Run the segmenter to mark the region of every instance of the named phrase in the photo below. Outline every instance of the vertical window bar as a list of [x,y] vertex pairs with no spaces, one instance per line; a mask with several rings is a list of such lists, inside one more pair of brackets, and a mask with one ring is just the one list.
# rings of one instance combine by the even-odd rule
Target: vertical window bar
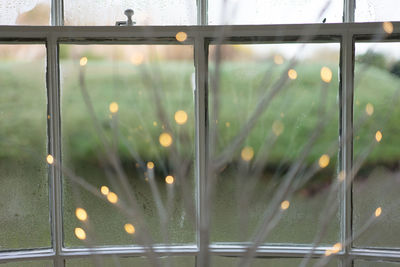
[[197,0],[197,24],[201,26],[208,25],[208,0]]
[[50,35],[47,40],[47,81],[48,103],[48,148],[49,154],[53,156],[54,161],[53,164],[49,165],[50,193],[51,220],[52,244],[55,253],[54,264],[55,267],[64,267],[64,262],[60,255],[62,250],[63,239],[62,228],[62,204],[61,157],[60,106],[60,90],[59,69],[58,46],[57,39]]
[[344,0],[343,17],[343,22],[346,23],[350,23],[355,21],[355,16],[356,0]]
[[[343,171],[345,179],[342,183],[342,204],[341,237],[345,254],[348,255],[352,247],[352,185],[353,143],[353,105],[354,83],[354,48],[353,35],[347,31],[342,37],[341,50],[341,71],[340,106],[340,156],[341,160],[340,163],[341,171]],[[349,262],[347,257],[342,257],[342,266],[347,266],[345,262]]]
[[54,26],[63,26],[64,24],[64,19],[63,4],[63,0],[51,0],[51,25]]
[[197,242],[200,252],[196,260],[197,262],[197,266],[209,266],[209,263],[205,262],[207,257],[209,240],[209,232],[208,221],[209,211],[207,211],[206,182],[207,175],[208,149],[208,142],[207,138],[208,132],[208,106],[207,77],[208,68],[207,64],[208,58],[208,46],[203,36],[196,36],[195,41],[195,59],[196,79],[195,102],[196,125],[195,129],[196,135],[196,182],[197,204],[197,227],[196,231],[197,237]]

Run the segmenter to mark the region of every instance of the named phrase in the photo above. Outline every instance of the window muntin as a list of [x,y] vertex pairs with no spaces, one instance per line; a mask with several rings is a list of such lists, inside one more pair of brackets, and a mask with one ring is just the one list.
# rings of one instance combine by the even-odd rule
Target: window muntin
[[0,250],[6,250],[45,247],[50,247],[50,235],[48,189],[48,172],[46,158],[47,153],[46,148],[47,139],[46,128],[47,117],[46,112],[45,55],[45,45],[1,45],[0,47],[0,62],[1,66],[0,77],[0,177],[1,184],[0,189],[1,200],[0,205]]
[[[105,266],[112,266],[116,265],[121,267],[140,266],[147,266],[151,264],[148,258],[140,257],[129,258],[117,257],[102,257],[97,257],[97,262],[101,262]],[[159,258],[161,264],[179,267],[191,266],[195,266],[195,258],[188,256],[173,256],[169,257]],[[96,265],[96,260],[88,259],[73,259],[66,262],[66,267],[94,267],[99,265]]]
[[354,232],[357,237],[353,244],[358,247],[399,247],[398,234],[400,234],[400,211],[397,204],[400,191],[398,175],[399,168],[398,163],[400,155],[398,149],[400,141],[398,135],[400,128],[397,122],[400,112],[398,101],[400,92],[400,78],[395,73],[395,64],[400,62],[400,55],[396,52],[400,47],[399,43],[356,43],[354,118],[355,125],[354,134],[354,158],[356,169],[354,188]]
[[396,267],[400,266],[400,263],[384,261],[373,261],[361,260],[358,260],[354,261],[354,266],[357,267]]
[[[194,72],[193,63],[193,48],[189,45],[63,45],[60,52],[65,58],[61,60],[62,76],[63,166],[91,185],[102,197],[97,196],[75,184],[68,174],[64,172],[64,224],[65,246],[85,246],[89,242],[94,246],[141,244],[148,238],[154,243],[195,243],[194,154],[194,115],[192,77]],[[85,209],[89,216],[88,220],[82,223],[74,216],[77,207]],[[77,226],[86,230],[86,238],[83,242],[74,235],[74,230]],[[135,233],[127,233],[126,224],[134,225]],[[116,204],[109,198],[114,193],[119,197]],[[111,192],[103,193],[101,187],[107,187]],[[91,114],[93,108],[95,119]]]
[[[214,214],[211,226],[212,230],[212,240],[216,242],[228,242],[251,241],[253,237],[261,235],[265,218],[270,214],[276,214],[266,221],[276,221],[276,225],[262,242],[274,243],[311,244],[323,227],[329,228],[320,239],[319,244],[329,245],[339,242],[339,186],[337,182],[338,126],[338,84],[337,71],[339,64],[339,44],[264,44],[248,45],[236,44],[234,45],[210,46],[210,104],[210,142],[213,142],[210,159],[215,165],[210,166],[210,171],[216,180],[215,201],[212,206]],[[278,204],[274,204],[288,181],[290,185]],[[252,127],[248,124],[254,117],[256,121]],[[301,165],[299,170],[294,173],[294,166]],[[291,56],[300,55],[295,62]],[[219,74],[214,70],[219,63]],[[281,202],[289,207],[280,208]],[[243,131],[248,125],[249,133]],[[321,76],[322,68],[327,71]],[[221,62],[217,63],[219,55]]]

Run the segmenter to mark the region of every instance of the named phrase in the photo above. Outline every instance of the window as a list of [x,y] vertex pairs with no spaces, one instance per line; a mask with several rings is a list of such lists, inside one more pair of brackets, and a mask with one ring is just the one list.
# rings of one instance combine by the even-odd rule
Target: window
[[[110,1],[106,4],[95,1],[52,0],[48,1],[1,1],[0,6],[0,182],[0,264],[8,266],[226,266],[397,266],[400,261],[399,227],[398,124],[400,24],[392,11],[400,7],[397,1],[251,1],[245,4],[238,1],[175,0],[157,5],[139,1],[132,6],[126,1]],[[116,22],[126,20],[123,11],[133,7],[136,26],[114,26]]]

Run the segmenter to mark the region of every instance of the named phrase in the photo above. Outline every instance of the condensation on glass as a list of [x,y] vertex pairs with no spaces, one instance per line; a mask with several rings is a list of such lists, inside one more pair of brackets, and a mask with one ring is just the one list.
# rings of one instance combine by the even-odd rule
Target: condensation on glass
[[400,15],[398,11],[400,8],[400,2],[397,0],[356,0],[355,20],[358,22],[363,22],[386,21],[400,21]]
[[[62,95],[63,165],[71,173],[64,173],[64,233],[66,246],[108,245],[120,245],[152,243],[195,243],[194,160],[193,47],[188,45],[141,46],[137,45],[126,46],[110,45],[62,45],[60,50],[61,62]],[[90,185],[86,189],[73,182],[75,178]]]
[[8,250],[28,248],[49,247],[51,243],[50,239],[48,183],[46,156],[46,145],[47,141],[46,126],[47,115],[46,110],[45,57],[45,47],[41,45],[0,45],[0,150],[0,250]]
[[[339,182],[337,178],[338,128],[339,111],[338,104],[338,90],[339,44],[289,44],[239,45],[210,46],[210,99],[209,103],[210,111],[210,174],[216,182],[215,198],[211,207],[213,211],[212,240],[216,242],[229,242],[250,241],[262,238],[262,243],[284,243],[309,244],[320,235],[320,242],[325,245],[335,244],[339,238]],[[220,64],[216,59],[220,53]],[[326,226],[327,231],[321,230]]]
[[[152,266],[152,262],[149,261],[149,258],[141,257],[122,258],[122,257],[111,256],[107,257],[93,256],[89,259],[74,259],[66,261],[66,267],[89,267],[102,266],[117,266],[121,267],[140,266]],[[161,257],[157,259],[158,263],[162,265],[159,266],[165,266],[184,267],[195,266],[195,257],[187,256],[169,256],[167,257]]]
[[400,266],[400,263],[398,262],[379,261],[373,261],[359,260],[355,260],[354,262],[354,266],[357,267],[396,267]]
[[50,25],[50,0],[0,0],[0,25]]
[[356,43],[355,80],[354,109],[354,153],[355,175],[353,195],[354,241],[354,245],[358,247],[400,247],[398,236],[400,235],[400,210],[399,206],[400,196],[400,168],[399,164],[400,152],[398,148],[400,144],[399,132],[400,104],[400,43]]
[[148,1],[142,0],[134,1],[120,0],[116,1],[112,0],[106,0],[102,1],[94,0],[64,0],[65,21],[65,25],[108,26],[114,26],[117,21],[123,21],[127,19],[123,12],[127,9],[134,9],[133,21],[138,25],[193,25],[197,23],[196,14],[196,0],[176,0],[166,1],[162,0]]
[[208,9],[209,23],[214,25],[217,24],[281,24],[304,23],[321,23],[325,20],[328,23],[337,23],[342,22],[343,6],[343,1],[339,0],[309,0],[305,1],[301,0],[282,0],[278,1],[274,0],[256,0],[242,1],[232,0],[228,1],[218,0],[208,2]]

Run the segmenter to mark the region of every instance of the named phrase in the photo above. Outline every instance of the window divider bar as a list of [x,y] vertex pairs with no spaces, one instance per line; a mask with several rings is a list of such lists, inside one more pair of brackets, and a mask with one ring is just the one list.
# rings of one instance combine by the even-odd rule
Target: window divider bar
[[64,24],[64,15],[63,0],[51,0],[51,25],[54,26],[63,26]]
[[55,267],[64,267],[64,263],[60,255],[62,251],[63,240],[62,217],[62,192],[61,169],[61,140],[60,105],[60,86],[59,63],[59,55],[57,39],[50,35],[47,41],[47,81],[48,103],[48,148],[49,154],[53,156],[54,162],[53,164],[49,165],[50,192],[51,222],[52,246],[55,253],[54,264]]
[[208,0],[197,0],[197,25],[201,26],[208,25]]
[[356,0],[344,0],[343,17],[343,22],[346,23],[351,23],[355,21],[355,14]]
[[197,260],[197,266],[210,266],[202,261],[207,258],[209,239],[208,219],[209,213],[207,209],[207,197],[206,192],[208,152],[208,94],[207,90],[208,64],[208,45],[203,36],[195,36],[195,43],[194,51],[195,57],[195,72],[196,78],[195,101],[195,108],[196,124],[195,128],[196,138],[196,178],[197,210],[197,225],[196,229],[197,239],[197,244],[200,251]]
[[[341,242],[343,245],[344,254],[348,255],[352,248],[352,207],[352,183],[353,175],[352,171],[353,159],[353,106],[354,84],[354,44],[353,35],[347,31],[343,36],[341,44],[341,77],[340,100],[340,170],[344,178],[342,182],[342,205],[341,214],[342,218],[341,223]],[[346,266],[345,262],[342,262],[342,266]],[[346,257],[342,260],[347,261]]]

